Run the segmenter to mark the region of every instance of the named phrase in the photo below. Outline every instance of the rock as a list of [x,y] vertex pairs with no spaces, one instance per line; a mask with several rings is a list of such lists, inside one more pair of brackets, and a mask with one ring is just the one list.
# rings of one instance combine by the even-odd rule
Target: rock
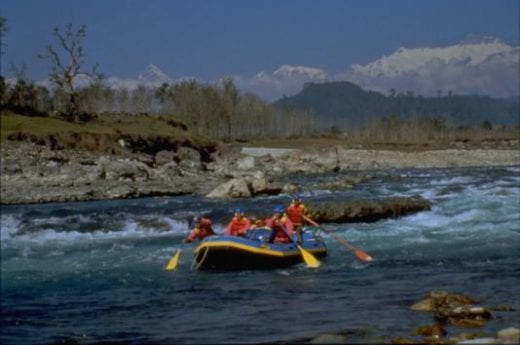
[[108,179],[118,180],[123,179],[128,179],[132,180],[141,179],[141,180],[146,179],[149,175],[148,168],[145,164],[140,162],[127,159],[110,159],[106,156],[104,156],[99,159],[99,163],[103,168],[103,173],[105,178]]
[[153,170],[152,169],[153,175],[153,176],[159,179],[168,181],[176,178],[177,177],[182,176],[182,172],[180,168],[178,166],[176,162],[172,161],[170,162],[165,164]]
[[414,345],[418,344],[418,341],[414,339],[411,338],[399,337],[392,340],[391,339],[391,344],[402,345]]
[[173,162],[174,162],[174,152],[165,150],[160,150],[162,151],[157,152],[154,157],[154,164],[155,166],[159,166]]
[[434,290],[427,294],[426,298],[433,298],[435,305],[444,304],[451,304],[455,303],[460,304],[477,304],[478,301],[468,296],[462,294],[452,293],[442,290]]
[[175,158],[181,168],[185,169],[200,170],[202,168],[200,152],[193,148],[181,146],[177,151]]
[[495,307],[490,308],[490,310],[497,311],[501,311],[506,312],[515,311],[515,310],[511,305],[505,304],[501,304]]
[[479,302],[470,297],[460,294],[452,293],[442,290],[434,290],[426,295],[426,298],[412,305],[411,310],[433,312],[435,319],[439,322],[451,324],[460,327],[482,327],[492,316],[489,310],[483,307],[473,305]]
[[486,320],[480,320],[464,318],[451,318],[450,320],[450,324],[451,324],[458,327],[469,328],[478,328],[484,326],[486,322]]
[[293,183],[284,184],[281,190],[282,193],[290,194],[294,194],[300,192],[301,190],[301,188],[297,185]]
[[500,341],[499,342],[499,343],[504,344],[520,344],[520,329],[514,327],[510,327],[501,330],[497,332],[497,336]]
[[373,222],[385,218],[402,216],[415,213],[421,211],[431,209],[431,203],[420,197],[414,197],[410,198],[394,198],[386,200],[359,200],[347,202],[326,202],[318,204],[311,204],[307,205],[310,211],[309,216],[317,222],[334,222],[338,223],[347,222]]
[[430,312],[434,310],[434,306],[433,299],[428,297],[428,298],[422,300],[416,303],[411,306],[411,309],[417,311]]
[[267,190],[268,184],[267,178],[265,176],[261,176],[261,177],[254,178],[251,183],[251,187],[254,194],[257,195],[262,193]]
[[462,341],[457,343],[463,345],[461,344],[467,345],[471,344],[475,345],[482,344],[498,344],[498,340],[494,338],[487,337],[485,338],[478,338],[467,340]]
[[444,337],[447,333],[446,329],[442,326],[437,324],[433,325],[419,326],[414,332],[418,335],[437,338]]
[[236,166],[238,170],[246,171],[251,170],[255,168],[255,158],[250,156],[245,157],[241,158],[236,162]]
[[344,344],[347,342],[347,338],[345,336],[336,334],[322,334],[311,340],[307,343],[314,344]]
[[208,198],[220,199],[239,198],[244,198],[251,197],[251,192],[247,183],[245,179],[241,178],[236,178],[238,179],[233,179],[220,185],[214,189],[208,194],[205,196]]

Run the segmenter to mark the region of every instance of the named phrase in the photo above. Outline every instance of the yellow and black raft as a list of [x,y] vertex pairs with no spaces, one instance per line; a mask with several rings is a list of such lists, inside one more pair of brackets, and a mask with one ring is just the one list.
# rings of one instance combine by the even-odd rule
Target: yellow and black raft
[[322,257],[327,255],[327,249],[321,237],[310,231],[303,231],[303,242],[299,249],[296,243],[296,234],[293,239],[293,243],[269,243],[268,241],[271,231],[270,229],[262,228],[248,230],[246,237],[228,236],[212,236],[205,238],[194,251],[194,258],[192,269],[212,271],[262,270],[266,270],[284,268],[303,262],[302,252],[307,252],[316,257]]

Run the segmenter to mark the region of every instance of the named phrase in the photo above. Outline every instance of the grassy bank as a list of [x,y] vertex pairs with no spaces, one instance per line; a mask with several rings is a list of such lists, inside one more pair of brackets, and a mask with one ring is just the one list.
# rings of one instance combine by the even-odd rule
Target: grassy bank
[[[30,141],[38,143],[57,142],[58,147],[73,148],[83,148],[93,150],[106,150],[118,140],[123,139],[128,142],[136,141],[147,142],[161,141],[167,149],[168,143],[174,146],[184,145],[196,147],[207,147],[214,146],[214,142],[199,137],[190,131],[182,124],[158,116],[144,115],[108,115],[80,123],[67,121],[58,116],[36,117],[22,115],[3,111],[0,117],[0,139],[3,146],[18,141]],[[89,145],[77,145],[73,142],[89,142]]]
[[[486,130],[476,129],[453,129],[445,131],[442,136],[431,137],[426,134],[420,134],[414,137],[405,136],[405,135],[394,138],[390,135],[386,138],[382,138],[378,136],[363,135],[363,133],[344,133],[340,135],[327,135],[299,138],[254,139],[244,143],[245,146],[251,146],[287,148],[304,148],[308,147],[317,148],[324,148],[336,146],[340,146],[355,149],[390,150],[409,151],[439,150],[446,149],[520,149],[520,128],[501,128],[499,129]],[[386,131],[382,127],[381,132]]]
[[[80,123],[67,121],[59,116],[35,117],[3,111],[0,117],[0,139],[3,146],[15,141],[30,141],[39,143],[58,142],[58,147],[81,148],[92,150],[106,150],[121,138],[129,142],[148,142],[135,149],[140,150],[147,147],[152,150],[168,149],[168,145],[173,146],[185,145],[200,148],[216,147],[216,142],[198,135],[183,124],[162,116],[122,114],[108,114]],[[520,149],[520,128],[504,127],[491,129],[475,128],[449,128],[439,132],[416,132],[412,134],[404,130],[397,131],[386,128],[377,129],[372,128],[368,131],[355,131],[343,133],[324,133],[312,136],[283,138],[279,137],[257,139],[253,138],[240,143],[246,146],[278,147],[287,148],[327,148],[335,146],[364,149],[412,151],[432,150],[456,148],[461,149]]]

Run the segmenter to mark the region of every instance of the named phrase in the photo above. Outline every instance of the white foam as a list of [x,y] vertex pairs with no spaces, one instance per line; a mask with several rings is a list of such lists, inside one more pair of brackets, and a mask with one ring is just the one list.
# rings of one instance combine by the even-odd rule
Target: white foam
[[15,235],[20,227],[21,221],[20,219],[12,215],[5,215],[7,216],[2,215],[0,218],[0,236],[1,234],[0,240],[3,244],[3,241],[10,238]]
[[[67,224],[67,217],[61,219],[50,217],[47,222],[39,218],[34,224],[31,219],[31,230],[20,233],[22,226],[22,222],[18,217],[11,215],[1,217],[1,237],[2,248],[10,248],[8,247],[20,248],[28,245],[33,246],[58,245],[73,245],[95,241],[111,241],[121,239],[135,239],[155,237],[166,237],[174,235],[186,234],[186,223],[172,219],[168,217],[163,217],[159,220],[168,224],[166,230],[162,228],[158,230],[152,227],[141,226],[139,221],[131,218],[125,222],[121,230],[112,230],[105,228],[100,223],[101,230],[86,232],[78,231],[78,224],[70,224],[70,231],[61,231],[57,229]],[[45,224],[46,228],[37,229],[39,224]],[[52,225],[56,225],[55,229]]]

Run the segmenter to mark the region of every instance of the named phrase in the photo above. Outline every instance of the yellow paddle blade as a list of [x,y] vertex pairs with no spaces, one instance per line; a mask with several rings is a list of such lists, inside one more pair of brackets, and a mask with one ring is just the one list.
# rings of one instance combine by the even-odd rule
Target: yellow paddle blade
[[297,246],[301,253],[304,260],[308,267],[315,268],[319,267],[321,263],[320,262],[316,257],[309,252],[305,250],[300,246],[299,245]]
[[167,265],[166,268],[167,271],[171,271],[176,269],[178,263],[181,250],[179,248],[176,253],[170,260]]

